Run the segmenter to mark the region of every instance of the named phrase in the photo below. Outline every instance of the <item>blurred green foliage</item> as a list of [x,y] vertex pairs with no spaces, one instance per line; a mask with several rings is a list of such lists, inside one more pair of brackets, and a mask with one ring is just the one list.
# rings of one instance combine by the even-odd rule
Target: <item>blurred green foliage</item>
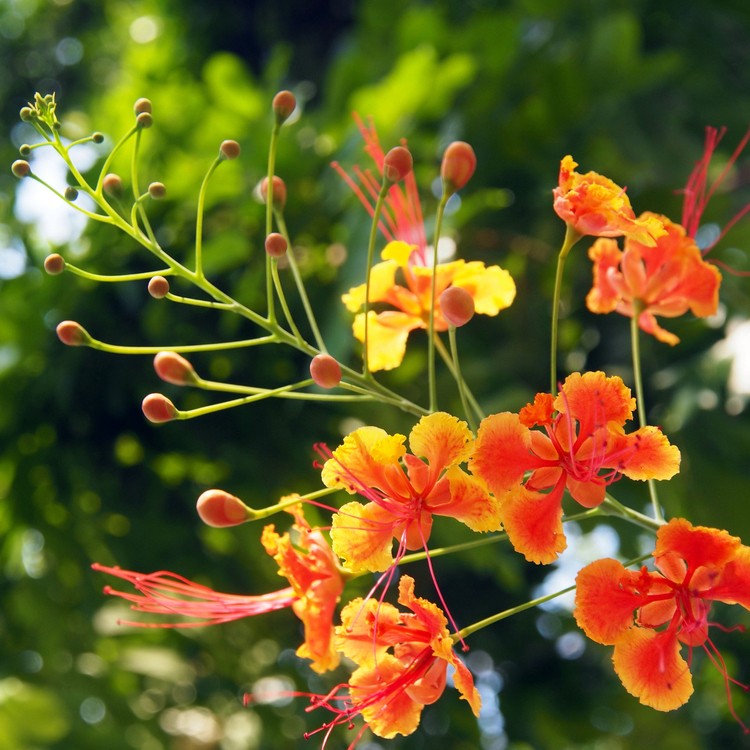
[[[700,153],[705,124],[728,126],[720,157],[726,159],[750,122],[750,8],[745,1],[472,0],[256,3],[184,0],[3,0],[0,4],[0,106],[2,163],[10,164],[29,135],[16,113],[36,92],[56,91],[69,137],[99,129],[115,140],[129,127],[135,98],[152,98],[156,122],[145,138],[144,179],[165,182],[169,196],[152,213],[162,242],[187,257],[192,247],[197,187],[223,138],[242,142],[242,159],[224,166],[209,190],[205,228],[207,269],[248,306],[262,304],[263,208],[251,196],[265,169],[272,95],[290,87],[303,105],[301,120],[285,129],[277,164],[289,188],[287,218],[326,337],[337,357],[354,357],[347,314],[335,299],[362,276],[368,219],[327,164],[362,162],[361,141],[349,113],[373,114],[384,145],[408,137],[431,223],[430,187],[443,146],[457,137],[475,145],[479,168],[449,223],[463,257],[500,263],[512,271],[520,290],[515,304],[496,319],[476,321],[461,342],[464,373],[487,410],[518,407],[547,385],[547,323],[556,252],[564,232],[549,203],[560,157],[571,152],[582,164],[626,184],[636,210],[657,210],[679,219],[680,189]],[[297,701],[282,706],[242,708],[241,695],[265,675],[285,676],[301,691],[329,689],[292,655],[299,627],[287,613],[197,631],[134,630],[115,625],[120,608],[104,600],[91,561],[145,571],[167,568],[226,591],[260,593],[282,586],[252,527],[220,531],[200,527],[192,501],[207,487],[221,486],[260,506],[287,492],[316,489],[313,442],[338,442],[347,410],[279,401],[159,428],[144,423],[137,404],[147,392],[161,388],[147,357],[124,358],[61,346],[52,332],[60,319],[77,319],[98,338],[119,343],[186,343],[248,335],[247,325],[157,303],[141,285],[96,285],[41,273],[42,258],[58,247],[34,224],[21,224],[13,211],[16,179],[5,170],[0,185],[0,750],[189,750],[317,747],[319,738],[301,739],[323,721]],[[568,614],[531,612],[477,634],[469,659],[502,713],[481,729],[451,692],[425,711],[420,731],[387,746],[413,749],[434,745],[492,750],[629,750],[648,744],[666,750],[710,750],[748,746],[728,713],[720,675],[696,655],[696,694],[686,708],[666,716],[637,705],[612,675],[608,652],[591,644],[575,660],[560,657],[561,638],[577,630]],[[721,294],[727,317],[711,325],[685,317],[671,326],[683,340],[675,349],[643,341],[648,405],[683,452],[682,473],[662,491],[667,511],[750,539],[746,497],[750,482],[750,420],[743,396],[728,391],[729,361],[714,354],[731,321],[750,317],[748,279],[726,275]],[[519,602],[546,574],[504,549],[435,561],[443,590],[464,624]],[[583,307],[591,270],[581,250],[568,262],[561,333],[565,367],[630,374],[626,319],[593,316]],[[307,364],[300,357],[262,349],[193,358],[201,373],[273,386],[301,376]],[[90,268],[112,273],[150,268],[130,242],[102,226],[87,226],[60,250]],[[726,222],[750,197],[746,157],[726,190],[713,198],[706,221]],[[748,640],[738,633],[716,636],[733,676],[750,683]],[[743,222],[714,253],[736,268],[749,271],[750,222]],[[389,380],[409,393],[424,356],[416,347]],[[387,429],[409,430],[405,415],[373,409],[359,412]],[[435,545],[456,541],[461,533],[450,524],[434,530]],[[618,525],[625,554],[639,550],[639,536]],[[646,504],[642,489],[622,484],[623,499]],[[736,710],[747,719],[750,700],[733,689]],[[203,396],[174,391],[181,404],[198,405]],[[444,407],[460,409],[446,380]],[[328,749],[347,746],[343,737],[331,737]],[[342,245],[349,257],[336,268]]]

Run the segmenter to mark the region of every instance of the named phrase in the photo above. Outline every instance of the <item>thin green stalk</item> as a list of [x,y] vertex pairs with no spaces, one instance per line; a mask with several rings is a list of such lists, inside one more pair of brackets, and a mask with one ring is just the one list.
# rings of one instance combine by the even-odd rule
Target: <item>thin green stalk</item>
[[619,517],[629,521],[650,531],[658,530],[664,523],[664,519],[654,519],[622,504],[609,494],[607,494],[603,503],[598,507],[605,513]]
[[286,299],[278,272],[278,260],[275,258],[271,258],[271,271],[276,292],[286,320],[294,336],[300,341],[304,340],[299,330],[294,321]]
[[451,325],[449,329],[449,338],[450,348],[454,370],[454,375],[457,385],[463,410],[470,428],[472,432],[476,432],[476,424],[468,403],[466,392],[465,382],[461,373],[456,340],[456,327]]
[[438,248],[445,207],[450,195],[445,187],[437,207],[433,247],[430,302],[428,333],[428,381],[430,412],[437,412],[437,392],[435,362],[436,334],[435,328],[436,294],[436,278],[438,262]]
[[563,272],[566,259],[571,249],[582,235],[570,225],[567,225],[565,237],[558,257],[552,306],[550,365],[550,391],[554,396],[557,392],[557,360],[558,338],[559,312]]
[[[272,233],[273,226],[274,190],[273,179],[275,175],[275,161],[278,141],[281,125],[277,120],[273,126],[269,146],[266,176],[266,201],[265,224],[265,237]],[[266,253],[266,288],[268,320],[273,324],[276,320],[276,315],[273,291],[272,258]]]
[[[633,302],[633,313],[630,326],[633,367],[636,392],[636,401],[640,427],[647,426],[647,418],[641,367],[639,318],[644,306],[639,299]],[[659,500],[655,481],[649,478],[648,483],[649,493],[655,520],[660,523],[664,523],[664,518]]]
[[217,167],[223,160],[221,156],[217,156],[210,166],[202,182],[199,192],[196,217],[195,256],[195,273],[197,277],[201,279],[205,278],[202,265],[202,239],[203,223],[205,204],[205,199],[208,183],[210,178]]
[[[435,345],[438,352],[454,378],[458,382],[460,374],[455,370],[453,360],[449,352],[446,348],[441,338],[435,335]],[[478,402],[466,383],[464,381],[463,390],[468,402],[474,410],[477,420],[481,421],[485,415]]]

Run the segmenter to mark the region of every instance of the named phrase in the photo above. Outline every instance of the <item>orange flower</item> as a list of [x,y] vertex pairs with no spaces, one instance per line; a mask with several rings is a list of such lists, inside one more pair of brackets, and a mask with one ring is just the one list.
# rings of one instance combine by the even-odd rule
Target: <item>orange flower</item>
[[[612,239],[598,239],[589,250],[589,256],[593,263],[593,286],[586,299],[589,310],[596,313],[616,312],[629,317],[638,314],[639,327],[664,342],[674,346],[680,338],[659,326],[655,316],[677,317],[691,310],[697,317],[705,317],[716,313],[721,274],[714,265],[703,260],[700,250],[682,226],[660,216],[667,233],[657,239],[655,245],[646,245],[626,236],[623,252]],[[653,213],[643,217],[654,217]]]
[[[382,261],[371,268],[369,303],[385,303],[396,309],[369,313],[368,330],[368,366],[373,371],[393,369],[401,364],[411,330],[428,328],[431,303],[432,254],[428,250],[418,192],[413,172],[409,172],[402,184],[391,185],[386,198],[380,228],[388,243],[381,253]],[[496,265],[487,268],[483,262],[459,260],[438,265],[436,271],[436,300],[448,286],[460,286],[473,297],[476,313],[494,316],[513,302],[516,291],[514,282],[508,272]],[[374,204],[380,189],[384,155],[372,122],[367,128],[358,117],[357,124],[365,140],[367,153],[373,158],[379,173],[377,177],[369,170],[355,169],[356,183],[336,162],[332,165],[352,189],[371,215],[374,216]],[[362,284],[349,290],[342,298],[349,312],[357,313],[365,302],[366,286]],[[359,341],[364,342],[365,315],[361,313],[354,318],[353,333]],[[435,317],[435,330],[444,332],[450,328],[438,305]],[[404,283],[397,283],[397,273]]]
[[[342,612],[342,625],[336,628],[336,641],[340,650],[358,665],[347,684],[342,687],[348,691],[348,696],[326,696],[313,701],[313,707],[326,707],[337,716],[318,730],[329,732],[335,725],[350,724],[353,717],[359,713],[366,723],[349,748],[353,748],[368,726],[375,735],[387,739],[413,733],[418,726],[423,708],[439,699],[445,689],[448,664],[454,668],[453,681],[462,698],[468,702],[475,716],[479,714],[481,699],[468,669],[456,655],[443,612],[431,602],[414,596],[414,579],[404,575],[399,582],[399,603],[411,611],[402,613],[393,605],[373,599],[351,601]],[[343,702],[343,708],[334,707],[333,702]]]
[[488,416],[480,425],[469,469],[483,479],[500,501],[500,518],[513,546],[531,562],[551,563],[566,546],[562,523],[562,499],[565,488],[582,507],[593,508],[604,502],[607,486],[624,475],[634,480],[669,479],[678,471],[680,455],[658,428],[647,426],[625,435],[624,425],[632,416],[636,401],[619,377],[607,377],[603,372],[575,373],[567,378],[558,395],[540,394],[518,414],[506,412]]
[[580,235],[589,235],[604,237],[630,236],[647,245],[653,245],[655,240],[665,232],[656,218],[636,218],[625,190],[609,179],[595,172],[580,174],[574,170],[578,165],[569,154],[561,161],[558,187],[553,190],[553,207],[558,216]]
[[312,660],[311,669],[322,672],[335,668],[340,660],[334,645],[333,614],[343,588],[344,579],[328,544],[319,530],[310,528],[302,513],[301,506],[294,506],[292,510],[295,520],[294,529],[298,539],[298,547],[292,546],[289,534],[278,535],[270,525],[263,530],[262,542],[268,553],[273,556],[280,568],[279,573],[292,585],[279,591],[257,596],[250,596],[221,593],[170,572],[145,574],[94,564],[93,568],[131,583],[141,593],[133,594],[117,591],[108,586],[103,591],[131,602],[135,611],[162,615],[197,618],[197,621],[179,621],[152,623],[130,622],[126,624],[148,627],[191,627],[222,623],[284,608],[290,607],[304,624],[305,640],[297,651],[298,656]]
[[457,519],[475,531],[491,531],[499,529],[497,502],[488,493],[482,481],[467,474],[458,466],[470,456],[474,438],[466,423],[442,411],[423,417],[412,429],[408,440],[413,453],[407,453],[403,435],[389,435],[382,429],[370,426],[359,428],[345,438],[343,444],[334,451],[323,467],[322,480],[327,487],[341,487],[351,494],[361,494],[370,501],[364,505],[355,501],[345,504],[333,517],[331,534],[333,549],[352,571],[383,571],[395,564],[392,549],[394,537],[398,540],[397,562],[407,549],[426,548],[434,515],[448,516]]
[[680,654],[682,645],[686,645],[691,653],[694,647],[702,647],[713,664],[721,671],[726,685],[730,711],[748,733],[750,729],[738,718],[732,705],[728,684],[736,681],[729,677],[724,660],[709,636],[710,625],[727,630],[708,619],[712,601],[718,601],[750,608],[750,549],[725,531],[704,527],[695,527],[683,519],[674,519],[658,530],[654,556],[657,572],[650,572],[644,567],[638,572],[626,570],[616,559],[602,559],[587,566],[578,573],[575,618],[588,637],[601,644],[614,646],[614,667],[626,690],[646,705],[662,711],[674,710],[686,702],[694,690],[688,664]]

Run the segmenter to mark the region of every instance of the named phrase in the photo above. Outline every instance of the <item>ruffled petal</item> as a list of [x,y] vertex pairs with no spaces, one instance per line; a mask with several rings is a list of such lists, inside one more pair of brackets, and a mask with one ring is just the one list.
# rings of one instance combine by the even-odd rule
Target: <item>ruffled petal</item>
[[[403,312],[391,311],[385,311],[377,314],[371,310],[368,314],[369,323],[368,330],[368,364],[371,371],[389,370],[398,367],[401,363],[405,354],[408,335],[414,329],[427,327],[421,318]],[[364,342],[364,314],[358,314],[355,318],[353,324],[353,334],[360,342]]]
[[707,590],[703,592],[704,596],[730,604],[739,604],[750,611],[750,547],[742,545],[737,551],[734,557],[724,568],[718,580]]
[[586,298],[586,305],[591,312],[602,314],[609,313],[615,310],[620,299],[622,288],[622,279],[618,267],[623,254],[615,240],[607,238],[598,238],[590,248],[588,254],[593,263],[593,285]]
[[358,598],[346,604],[341,613],[341,624],[335,628],[335,645],[347,658],[351,659],[359,666],[375,666],[394,643],[375,636],[380,633],[397,631],[400,627],[400,614],[397,608],[390,604],[374,598],[366,599]]
[[467,474],[458,467],[453,467],[447,472],[446,477],[450,484],[450,493],[449,502],[436,506],[429,505],[429,509],[436,514],[453,518],[463,523],[475,532],[482,532],[499,531],[502,526],[500,520],[500,500],[489,493],[483,481]]
[[355,573],[364,571],[379,572],[386,570],[393,564],[392,548],[394,517],[373,503],[363,506],[357,502],[350,502],[341,507],[333,516],[331,534],[333,551],[343,560],[346,567]]
[[556,410],[561,414],[567,414],[579,422],[579,436],[589,436],[595,429],[606,426],[612,422],[621,426],[632,417],[635,406],[635,399],[631,397],[631,391],[618,376],[608,377],[603,371],[581,373],[573,373],[567,377],[554,404]]
[[560,493],[554,491],[544,494],[529,491],[519,486],[512,489],[502,498],[500,513],[502,523],[514,548],[530,562],[545,564],[553,562],[567,545],[562,523],[562,509]]
[[475,313],[494,316],[511,305],[515,298],[516,292],[515,282],[508,272],[498,266],[485,267],[484,263],[476,260],[465,264],[453,278],[453,285],[465,289],[474,299]]
[[426,459],[429,465],[431,480],[433,484],[447,468],[466,461],[471,454],[473,445],[473,436],[466,423],[445,412],[437,412],[421,418],[410,433],[409,442],[412,454]]
[[622,634],[633,626],[635,611],[642,602],[642,597],[635,592],[633,585],[623,585],[623,582],[632,583],[638,580],[640,574],[626,570],[619,561],[609,558],[604,558],[591,563],[579,571],[576,580],[576,607],[573,613],[577,623],[590,639],[605,645],[613,645]]
[[[389,291],[395,284],[395,274],[399,266],[396,262],[389,260],[381,263],[374,264],[370,271],[370,302],[376,302],[385,301]],[[342,300],[349,312],[357,312],[365,303],[366,284],[362,284],[352,288],[342,296]]]
[[520,483],[527,469],[534,465],[530,449],[531,441],[530,430],[522,424],[517,414],[509,412],[503,412],[486,417],[479,426],[474,451],[469,464],[471,472],[484,480],[492,492],[500,496],[514,485]]
[[639,699],[641,703],[661,711],[669,711],[678,708],[687,702],[693,691],[692,678],[687,664],[681,655],[679,642],[670,631],[657,632],[649,629],[633,628],[621,635],[615,646],[613,660],[615,671],[628,692]]
[[674,476],[679,470],[681,456],[678,448],[671,444],[658,427],[647,426],[627,435],[617,435],[608,448],[607,466],[618,469],[621,473],[633,480],[667,480]]

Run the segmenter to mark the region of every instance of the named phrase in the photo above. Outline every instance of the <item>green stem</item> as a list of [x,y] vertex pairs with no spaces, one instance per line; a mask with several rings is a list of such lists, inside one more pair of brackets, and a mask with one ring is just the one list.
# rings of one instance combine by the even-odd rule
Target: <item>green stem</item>
[[[281,125],[276,121],[271,132],[271,137],[269,145],[268,160],[266,175],[266,201],[265,224],[265,237],[272,233],[273,226],[274,192],[273,179],[275,175],[275,162],[279,132]],[[273,288],[272,257],[266,254],[266,288],[268,320],[275,323],[276,317]]]
[[470,428],[472,432],[476,432],[476,424],[469,406],[466,393],[465,383],[461,373],[456,340],[456,327],[451,325],[449,329],[449,340],[455,378],[459,392],[462,407]]
[[[639,418],[639,422],[641,429],[647,425],[647,416],[642,376],[640,348],[640,337],[639,318],[643,308],[643,303],[639,300],[634,300],[630,327],[632,355],[636,396],[636,406]],[[660,504],[656,484],[653,479],[647,479],[649,493],[655,520],[660,524],[665,521]]]
[[438,263],[438,248],[445,207],[450,196],[444,185],[443,193],[437,207],[434,237],[433,242],[433,251],[430,296],[431,300],[429,312],[428,337],[428,381],[430,412],[437,412],[437,391],[435,361],[436,335],[435,326],[436,300],[436,279]]
[[[455,369],[453,359],[439,336],[435,335],[435,345],[438,352],[454,378],[458,382],[460,375]],[[478,421],[484,420],[484,413],[478,402],[466,383],[464,381],[463,386],[464,394],[473,409]]]
[[195,256],[195,274],[200,279],[205,278],[202,265],[202,241],[203,223],[205,204],[205,199],[208,183],[210,178],[217,167],[223,160],[219,155],[210,166],[201,184],[199,192],[196,217]]
[[559,312],[563,272],[566,259],[571,249],[582,235],[570,225],[567,225],[564,241],[558,256],[552,307],[551,336],[550,363],[550,393],[554,395],[557,393],[557,358],[558,340]]
[[600,507],[603,513],[620,517],[650,531],[658,530],[664,523],[664,519],[655,519],[634,510],[622,504],[609,494],[607,494],[604,501]]

